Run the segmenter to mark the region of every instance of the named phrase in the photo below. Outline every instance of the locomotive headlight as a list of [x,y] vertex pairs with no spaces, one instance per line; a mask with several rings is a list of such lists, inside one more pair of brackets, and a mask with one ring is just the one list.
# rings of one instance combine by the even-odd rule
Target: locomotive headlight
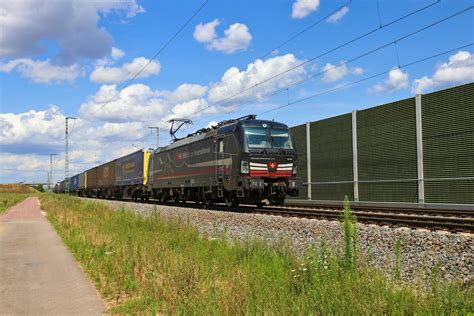
[[293,175],[295,175],[297,174],[297,167],[295,164],[293,167],[293,173],[292,171]]
[[246,161],[241,161],[241,170],[240,170],[242,174],[249,174],[250,170],[250,167],[248,162]]

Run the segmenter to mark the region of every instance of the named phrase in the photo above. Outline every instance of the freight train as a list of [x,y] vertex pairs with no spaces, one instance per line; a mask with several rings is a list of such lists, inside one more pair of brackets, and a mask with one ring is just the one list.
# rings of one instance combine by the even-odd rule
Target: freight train
[[[240,203],[254,204],[260,207],[271,204],[281,205],[287,196],[297,196],[299,184],[296,167],[297,154],[291,133],[287,125],[273,121],[257,120],[253,114],[242,118],[223,121],[215,126],[199,130],[181,139],[174,139],[170,145],[156,149],[146,148],[90,169],[70,178],[70,193],[89,197],[121,199],[126,198],[146,200],[150,198],[166,201],[193,201],[208,204],[225,202],[229,206],[236,206]],[[59,193],[64,192],[65,185],[63,180],[55,189]]]

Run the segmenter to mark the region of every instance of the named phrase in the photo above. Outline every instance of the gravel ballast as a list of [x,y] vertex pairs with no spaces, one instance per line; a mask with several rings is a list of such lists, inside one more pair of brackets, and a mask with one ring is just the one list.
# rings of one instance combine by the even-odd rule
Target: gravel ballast
[[[466,282],[472,282],[474,274],[474,235],[465,233],[452,233],[441,231],[431,231],[419,229],[398,228],[358,223],[360,253],[367,258],[372,266],[379,268],[391,275],[395,265],[396,257],[396,241],[400,240],[400,270],[402,278],[409,281],[426,279],[436,267],[442,278],[447,280],[460,279]],[[275,216],[271,215],[217,211],[169,206],[106,200],[101,200],[114,209],[126,209],[145,216],[150,215],[156,212],[161,218],[172,219],[177,219],[188,222],[197,228],[201,234],[211,236],[224,232],[229,239],[245,240],[250,239],[262,239],[271,243],[288,243],[298,252],[302,254],[313,245],[317,247],[323,242],[334,249],[341,249],[342,237],[341,223],[334,221]]]

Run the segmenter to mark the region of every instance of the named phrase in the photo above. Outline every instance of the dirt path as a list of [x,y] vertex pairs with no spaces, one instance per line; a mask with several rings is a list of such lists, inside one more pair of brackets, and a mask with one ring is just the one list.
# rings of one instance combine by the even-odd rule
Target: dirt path
[[30,197],[9,210],[7,214],[0,216],[0,315],[7,314],[49,314],[71,314],[94,315],[102,314],[106,309],[96,290],[83,272],[54,229],[42,214],[37,197]]

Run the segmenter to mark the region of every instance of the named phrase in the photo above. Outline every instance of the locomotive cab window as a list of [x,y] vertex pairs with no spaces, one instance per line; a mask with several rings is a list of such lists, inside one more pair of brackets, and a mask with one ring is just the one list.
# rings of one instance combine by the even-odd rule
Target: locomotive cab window
[[269,141],[267,133],[265,128],[255,127],[247,127],[243,130],[245,130],[246,140],[247,138],[247,143],[249,148],[271,148],[271,145]]
[[270,129],[270,136],[272,141],[273,147],[273,148],[292,149],[293,149],[293,143],[290,135],[288,130],[286,129]]

